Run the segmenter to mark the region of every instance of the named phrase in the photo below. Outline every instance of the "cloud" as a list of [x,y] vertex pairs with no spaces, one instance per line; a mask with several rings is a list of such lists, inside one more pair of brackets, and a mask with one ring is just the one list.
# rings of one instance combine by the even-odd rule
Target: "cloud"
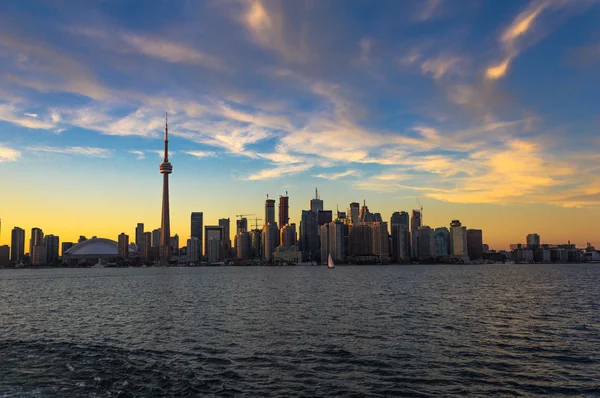
[[414,19],[418,21],[426,21],[431,19],[438,15],[443,2],[443,0],[427,0],[419,2],[420,6],[417,13],[415,14]]
[[193,151],[186,151],[185,153],[192,156],[199,158],[209,157],[213,157],[216,156],[216,153],[211,151],[205,151],[195,150]]
[[20,151],[7,147],[1,144],[0,145],[0,163],[5,162],[12,162],[17,160],[20,156]]
[[439,57],[426,60],[421,65],[421,69],[423,74],[431,74],[436,79],[440,79],[448,74],[456,74],[460,72],[460,68],[463,61],[460,57],[454,56],[439,56]]
[[38,115],[34,113],[31,113],[25,112],[24,115],[32,118],[38,118]]
[[143,151],[137,150],[130,150],[129,153],[136,155],[136,159],[138,160],[142,160],[145,159],[145,154]]
[[[40,119],[29,116],[25,113],[18,109],[15,105],[11,104],[0,104],[0,120],[1,120],[24,127],[32,129],[38,129],[47,130],[55,128],[55,124],[50,121],[38,120]],[[27,117],[23,117],[20,115],[27,115]]]
[[274,168],[266,169],[260,171],[249,176],[247,179],[251,181],[260,180],[274,179],[279,178],[286,175],[291,175],[300,173],[309,169],[314,165],[306,163],[304,164],[294,165],[290,165],[278,166]]
[[25,150],[32,152],[52,153],[56,154],[60,154],[79,155],[93,157],[104,158],[108,158],[112,156],[113,151],[109,149],[93,147],[81,147],[77,146],[67,147],[61,147],[45,146],[41,145],[39,146],[30,146],[25,148]]
[[319,178],[331,180],[338,180],[338,179],[350,176],[358,176],[362,173],[360,171],[353,169],[346,170],[348,171],[338,173],[326,174],[321,173],[321,174],[314,175],[314,177]]

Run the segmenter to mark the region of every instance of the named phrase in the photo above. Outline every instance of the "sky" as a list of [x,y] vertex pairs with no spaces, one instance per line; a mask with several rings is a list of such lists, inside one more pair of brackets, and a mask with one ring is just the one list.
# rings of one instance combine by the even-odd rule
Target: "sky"
[[219,218],[230,217],[233,231],[237,214],[253,214],[264,219],[264,199],[289,193],[291,222],[298,222],[317,186],[326,208],[345,210],[352,201],[364,202],[388,220],[393,212],[418,208],[417,197],[424,207],[424,224],[436,228],[458,219],[469,228],[483,229],[484,242],[496,249],[507,249],[509,244],[523,242],[527,233],[540,233],[542,243],[600,243],[597,225],[600,209],[600,3],[594,0],[420,0],[416,1],[308,0],[287,1],[265,0],[149,1],[118,0],[7,0],[0,11],[0,216],[3,228],[0,244],[10,244],[10,230],[15,225],[26,229],[26,241],[33,226],[71,242],[81,235],[115,239],[121,231],[133,236],[136,222],[143,222],[148,230],[160,227],[162,178],[159,173],[165,115],[168,111],[172,170],[170,181],[172,233],[185,240],[190,236],[190,212],[203,211],[206,225],[216,224]]

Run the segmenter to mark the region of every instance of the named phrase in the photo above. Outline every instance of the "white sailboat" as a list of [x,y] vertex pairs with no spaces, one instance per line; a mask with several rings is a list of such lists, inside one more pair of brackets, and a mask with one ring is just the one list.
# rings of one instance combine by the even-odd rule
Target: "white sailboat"
[[329,254],[327,266],[331,269],[335,268],[335,265],[333,260],[330,254]]

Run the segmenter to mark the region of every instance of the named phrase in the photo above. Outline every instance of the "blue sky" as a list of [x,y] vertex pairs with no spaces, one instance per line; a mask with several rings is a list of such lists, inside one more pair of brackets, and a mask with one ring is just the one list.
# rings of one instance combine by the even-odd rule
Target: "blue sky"
[[[418,195],[430,210],[432,226],[444,225],[457,216],[466,217],[473,227],[488,228],[502,245],[505,232],[493,229],[501,212],[520,214],[525,222],[539,221],[553,213],[570,220],[596,211],[600,198],[597,151],[600,109],[600,4],[591,0],[510,1],[440,0],[406,1],[47,1],[5,1],[0,14],[0,184],[17,188],[22,198],[3,199],[9,221],[15,224],[34,208],[33,196],[42,192],[53,205],[92,202],[102,212],[124,203],[128,209],[114,231],[129,228],[136,219],[157,225],[161,184],[158,167],[165,111],[169,111],[173,173],[175,231],[186,237],[189,211],[206,211],[211,219],[247,212],[260,213],[265,193],[274,197],[289,189],[295,222],[318,184],[329,206],[345,209],[350,201],[366,199],[387,218],[393,211],[413,208]],[[78,231],[84,222],[68,217],[63,221]],[[532,220],[532,206],[542,206],[545,213]]]

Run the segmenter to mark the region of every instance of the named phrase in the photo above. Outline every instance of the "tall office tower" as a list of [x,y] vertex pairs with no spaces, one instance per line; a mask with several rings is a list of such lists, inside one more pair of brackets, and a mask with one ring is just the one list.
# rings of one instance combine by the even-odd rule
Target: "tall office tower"
[[[204,244],[203,235],[204,228],[203,225],[203,212],[192,212],[190,217],[191,223],[190,233],[190,237],[194,237],[198,239],[200,243],[199,246],[199,253],[194,255],[201,257],[203,253],[203,242]],[[189,253],[189,247],[188,249],[188,255]]]
[[141,243],[139,246],[140,253],[140,257],[142,261],[148,261],[150,258],[150,253],[152,245],[152,233],[150,232],[144,232]]
[[160,172],[163,176],[163,191],[162,202],[161,221],[160,244],[159,252],[160,260],[163,265],[169,263],[170,256],[171,252],[170,247],[170,220],[169,197],[169,176],[172,172],[173,167],[169,161],[168,152],[168,121],[166,115],[165,123],[164,146],[164,159],[159,168]]
[[240,234],[248,231],[248,223],[246,218],[242,218],[238,220],[236,220],[236,236]]
[[270,223],[275,223],[275,200],[271,199],[267,199],[265,203],[265,225],[267,225]]
[[343,222],[339,221],[336,221],[329,224],[328,232],[329,236],[328,237],[329,253],[334,261],[343,261],[345,258],[345,238],[344,234],[345,226]]
[[31,264],[34,265],[42,265],[47,264],[47,254],[48,254],[46,246],[42,243],[41,245],[35,245],[33,248],[33,252],[31,255]]
[[143,239],[144,231],[144,224],[142,223],[138,223],[135,230],[135,235],[136,239],[135,243],[138,247],[139,248],[142,243]]
[[271,263],[275,248],[279,246],[279,230],[277,224],[274,222],[272,222],[267,225],[265,225],[263,230],[264,240],[264,250],[263,254],[266,261]]
[[373,222],[369,224],[372,229],[373,243],[373,254],[377,256],[382,264],[387,264],[389,261],[389,234],[387,226],[387,222]]
[[59,258],[59,237],[52,235],[47,235],[44,239],[44,245],[46,248],[46,264],[54,264],[58,262]]
[[318,222],[319,226],[331,223],[333,220],[333,212],[330,210],[319,210],[317,214],[318,214]]
[[5,266],[10,264],[10,247],[7,245],[3,245],[1,246],[0,247],[0,266]]
[[251,237],[252,257],[255,258],[261,258],[262,256],[262,231],[257,229],[251,231]]
[[15,263],[19,263],[23,260],[24,256],[25,232],[24,230],[18,227],[14,227],[11,233],[11,262]]
[[160,245],[160,228],[156,229],[155,228],[152,232],[152,247],[154,247],[158,248]]
[[303,210],[301,214],[300,234],[301,248],[303,259],[305,261],[313,261],[317,260],[317,255],[319,251],[319,234],[318,213],[310,210]]
[[418,232],[418,238],[419,250],[418,248],[419,256],[419,260],[426,260],[432,258],[431,251],[431,243],[433,231],[429,226],[420,226]]
[[211,236],[206,242],[206,252],[207,262],[212,263],[219,262],[221,259],[222,247],[222,243],[221,239],[215,236]]
[[363,205],[360,210],[359,215],[359,221],[362,222],[367,222],[371,221],[370,218],[370,213],[368,208],[366,204],[366,200],[364,200],[363,203]]
[[219,220],[218,225],[223,228],[223,239],[222,246],[223,254],[223,258],[229,258],[231,255],[231,247],[232,249],[230,230],[230,218],[223,218]]
[[34,246],[40,246],[44,244],[44,236],[43,231],[39,228],[36,227],[32,228],[31,233],[29,249],[30,256],[33,256],[33,251]]
[[218,239],[221,246],[220,250],[221,252],[218,256],[218,260],[222,259],[222,248],[224,233],[224,228],[221,226],[205,226],[204,231],[204,239],[205,255],[208,256],[208,240],[212,238]]
[[360,222],[349,229],[348,244],[348,254],[351,256],[368,256],[373,255],[373,242],[372,231],[369,225]]
[[462,226],[459,220],[453,220],[450,225],[450,243],[451,255],[458,257],[467,257],[468,255],[466,227]]
[[483,258],[483,251],[482,230],[478,229],[469,229],[466,231],[467,237],[467,251],[469,256],[471,260],[477,260]]
[[279,226],[280,230],[282,228],[289,223],[289,199],[287,191],[285,196],[280,196],[279,201]]
[[329,230],[329,224],[324,224],[319,227],[320,245],[320,250],[321,254],[320,257],[322,262],[328,262],[328,257],[330,253]]
[[410,258],[410,244],[409,221],[409,215],[405,212],[394,212],[390,220],[392,240],[392,262],[402,262]]
[[450,255],[449,246],[449,237],[450,233],[447,227],[439,227],[434,230],[432,237],[431,248],[431,254],[433,258],[442,257],[446,257]]
[[296,244],[296,224],[293,224],[289,225],[289,224],[284,226],[284,227],[280,229],[280,246],[295,246]]
[[310,200],[310,210],[316,213],[323,210],[324,209],[323,205],[323,201],[320,198],[317,187],[316,189],[315,187],[315,198]]
[[252,252],[252,247],[251,236],[249,232],[244,231],[236,236],[236,255],[238,259],[245,260],[251,258]]
[[177,233],[176,235],[171,237],[170,242],[170,248],[171,252],[178,252],[180,246],[179,245],[179,237]]
[[411,253],[413,258],[419,258],[418,245],[418,230],[421,225],[421,212],[418,210],[412,210],[411,229]]
[[350,226],[351,225],[356,225],[359,221],[360,204],[356,202],[352,202],[351,204],[350,202],[350,206],[347,211]]
[[383,221],[382,217],[380,213],[373,213],[372,217],[372,221],[375,222],[383,222]]
[[121,233],[118,237],[118,257],[125,259],[128,258],[129,254],[129,237],[126,233]]
[[74,243],[72,242],[63,242],[61,245],[61,256],[69,249],[74,246]]
[[196,237],[191,237],[187,242],[187,250],[189,259],[191,263],[197,263],[199,262],[201,257],[200,254],[200,240]]
[[531,249],[535,249],[539,248],[540,244],[540,237],[541,236],[536,233],[532,234],[527,235],[526,239],[527,243],[527,247]]
[[81,235],[80,234],[78,241],[78,243],[81,243],[87,240],[87,238],[85,236]]

